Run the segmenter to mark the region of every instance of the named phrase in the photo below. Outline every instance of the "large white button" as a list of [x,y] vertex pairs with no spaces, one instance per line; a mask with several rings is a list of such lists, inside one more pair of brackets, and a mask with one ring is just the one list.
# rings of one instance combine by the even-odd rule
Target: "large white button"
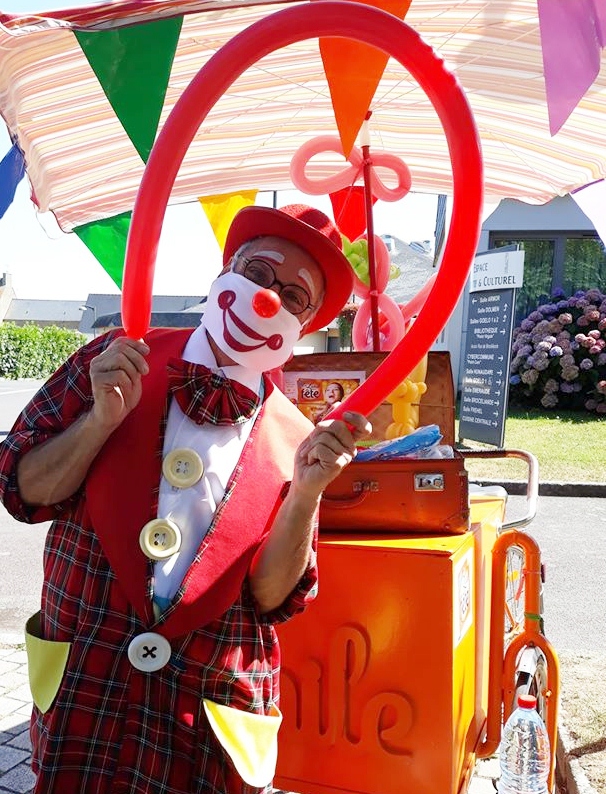
[[187,488],[192,486],[198,482],[203,475],[204,469],[202,460],[195,450],[188,448],[176,448],[167,454],[163,459],[162,470],[164,476],[172,486],[180,488]]
[[177,524],[169,518],[158,518],[152,520],[146,524],[140,532],[139,541],[142,550],[148,558],[155,560],[162,560],[178,552],[181,546],[181,533]]
[[153,672],[159,670],[167,664],[171,655],[171,646],[167,639],[157,633],[151,632],[145,632],[133,638],[128,647],[128,657],[132,665],[138,670],[145,672]]

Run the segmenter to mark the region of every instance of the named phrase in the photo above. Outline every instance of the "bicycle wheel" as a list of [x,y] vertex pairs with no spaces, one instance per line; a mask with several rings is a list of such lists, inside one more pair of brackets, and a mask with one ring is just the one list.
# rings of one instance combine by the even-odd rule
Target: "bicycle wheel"
[[506,567],[506,582],[504,628],[506,643],[522,629],[524,618],[524,597],[525,593],[524,566],[525,561],[523,549],[517,546],[512,546],[507,550]]

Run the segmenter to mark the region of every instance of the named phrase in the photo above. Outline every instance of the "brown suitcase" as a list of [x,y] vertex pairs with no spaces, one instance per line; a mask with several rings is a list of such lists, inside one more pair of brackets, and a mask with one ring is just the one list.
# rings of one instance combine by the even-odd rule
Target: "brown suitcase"
[[468,529],[469,511],[467,474],[462,456],[455,451],[453,459],[416,459],[410,458],[388,461],[353,461],[325,490],[320,506],[319,531],[334,532],[362,531],[367,532],[413,534],[461,534]]

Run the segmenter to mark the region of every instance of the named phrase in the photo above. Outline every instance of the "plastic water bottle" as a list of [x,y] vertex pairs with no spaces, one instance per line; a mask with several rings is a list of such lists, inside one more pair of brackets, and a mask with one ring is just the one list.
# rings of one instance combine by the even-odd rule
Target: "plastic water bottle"
[[498,786],[498,794],[549,794],[547,783],[550,765],[550,752],[549,739],[546,727],[536,709],[536,698],[531,695],[519,695],[518,706],[512,713],[504,726],[500,751],[500,761],[501,775]]

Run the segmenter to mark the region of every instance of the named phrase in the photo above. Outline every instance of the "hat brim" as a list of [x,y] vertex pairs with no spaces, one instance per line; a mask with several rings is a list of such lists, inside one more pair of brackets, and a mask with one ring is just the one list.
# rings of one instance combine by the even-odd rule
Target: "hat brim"
[[323,274],[325,286],[324,298],[320,307],[305,329],[306,334],[316,331],[326,326],[336,317],[347,301],[353,290],[353,272],[350,264],[342,252],[323,234],[311,226],[276,209],[257,206],[249,206],[240,210],[233,220],[227,235],[223,255],[223,262],[227,262],[243,243],[261,236],[273,236],[285,239],[297,245],[307,252],[319,265]]

